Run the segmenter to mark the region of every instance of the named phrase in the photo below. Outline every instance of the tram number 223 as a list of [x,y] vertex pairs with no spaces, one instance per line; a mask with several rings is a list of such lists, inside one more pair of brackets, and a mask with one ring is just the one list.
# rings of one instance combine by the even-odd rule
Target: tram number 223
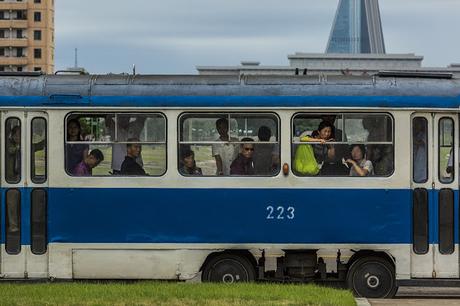
[[267,220],[283,220],[288,219],[286,220],[291,220],[295,219],[295,208],[291,206],[287,207],[283,206],[267,206],[266,209],[267,214],[266,217]]

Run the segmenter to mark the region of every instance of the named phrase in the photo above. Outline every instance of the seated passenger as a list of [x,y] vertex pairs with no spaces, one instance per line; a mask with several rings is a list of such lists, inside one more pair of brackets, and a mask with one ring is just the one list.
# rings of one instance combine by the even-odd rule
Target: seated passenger
[[[141,166],[136,160],[141,154],[141,145],[137,143],[130,143],[126,145],[127,149],[127,154],[121,166],[121,175],[130,176],[146,176],[148,175]],[[138,141],[138,139],[128,139],[128,142]]]
[[184,175],[195,176],[201,176],[202,174],[202,169],[196,166],[196,162],[194,156],[195,156],[193,151],[189,149],[185,149],[181,151],[181,157],[180,161],[181,165],[180,169],[180,173]]
[[352,159],[346,159],[346,163],[350,165],[350,176],[360,176],[362,177],[367,176],[374,175],[373,165],[371,161],[365,159],[365,146],[361,144],[355,144],[351,146],[351,155]]
[[[66,144],[66,168],[69,173],[72,173],[72,171],[88,154],[89,148],[89,144]],[[67,124],[67,142],[76,142],[83,141],[83,138],[81,134],[81,126],[80,122],[76,119],[70,119]]]
[[[230,175],[254,175],[255,173],[253,158],[254,150],[254,145],[250,143],[245,143],[240,146],[241,150],[238,156],[232,163],[230,167]],[[240,141],[245,142],[251,142],[254,140],[250,138],[245,138]]]
[[[271,175],[277,172],[279,168],[279,144],[255,144],[255,150],[253,156],[255,171],[256,175]],[[271,129],[265,126],[260,126],[258,133],[258,138],[260,142],[269,142],[271,137]]]
[[98,149],[94,149],[75,167],[72,173],[75,176],[91,176],[92,174],[92,169],[96,167],[104,160],[104,156],[102,152]]
[[372,145],[372,155],[368,157],[370,161],[371,160],[374,167],[374,171],[376,176],[388,176],[392,173],[394,165],[393,160],[393,149],[391,145]]

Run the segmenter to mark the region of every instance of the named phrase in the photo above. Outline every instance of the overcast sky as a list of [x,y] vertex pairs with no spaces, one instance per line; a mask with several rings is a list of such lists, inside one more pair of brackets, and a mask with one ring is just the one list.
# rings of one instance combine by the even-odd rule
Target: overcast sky
[[[56,69],[62,69],[74,65],[74,48],[79,48],[79,64],[92,73],[125,72],[131,71],[132,64],[136,64],[138,73],[196,73],[195,65],[237,65],[242,60],[258,60],[264,65],[288,65],[287,55],[297,52],[324,52],[337,6],[339,0],[169,0],[165,1],[155,0],[56,0]],[[380,5],[387,53],[414,53],[425,56],[424,66],[443,66],[460,62],[460,36],[459,32],[460,0],[380,0]]]

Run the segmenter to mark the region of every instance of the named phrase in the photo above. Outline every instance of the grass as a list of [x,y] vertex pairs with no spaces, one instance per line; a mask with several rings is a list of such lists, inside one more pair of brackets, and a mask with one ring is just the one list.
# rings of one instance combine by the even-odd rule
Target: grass
[[228,305],[356,305],[352,295],[349,291],[321,287],[314,285],[251,284],[224,285],[220,284],[200,284],[153,282],[119,283],[92,283],[76,282],[74,283],[52,283],[34,284],[0,283],[0,305],[148,305],[210,305],[215,306]]

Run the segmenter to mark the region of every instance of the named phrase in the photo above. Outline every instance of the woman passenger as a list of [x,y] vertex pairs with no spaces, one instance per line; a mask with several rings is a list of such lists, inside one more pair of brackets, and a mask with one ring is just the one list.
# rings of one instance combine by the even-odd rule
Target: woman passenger
[[300,141],[303,142],[315,142],[320,144],[313,145],[313,147],[315,158],[318,164],[324,163],[326,161],[335,159],[335,149],[333,145],[326,145],[327,142],[334,141],[333,137],[333,133],[334,127],[330,122],[323,120],[319,125],[317,130],[313,132],[310,136],[302,136],[301,134]]
[[[73,174],[73,171],[79,163],[80,163],[87,157],[89,150],[89,144],[66,144],[66,168],[68,173]],[[70,119],[67,124],[67,142],[78,142],[83,140],[81,133],[81,127],[80,122],[76,119]]]
[[194,156],[195,156],[193,151],[189,149],[184,149],[181,153],[181,161],[180,159],[181,165],[180,171],[183,175],[194,176],[201,176],[202,174],[202,169],[196,166],[196,162],[194,158]]
[[351,159],[347,159],[346,162],[351,166],[350,171],[350,176],[358,176],[362,177],[374,175],[374,171],[373,166],[371,161],[365,159],[365,146],[361,144],[355,144],[351,146]]

